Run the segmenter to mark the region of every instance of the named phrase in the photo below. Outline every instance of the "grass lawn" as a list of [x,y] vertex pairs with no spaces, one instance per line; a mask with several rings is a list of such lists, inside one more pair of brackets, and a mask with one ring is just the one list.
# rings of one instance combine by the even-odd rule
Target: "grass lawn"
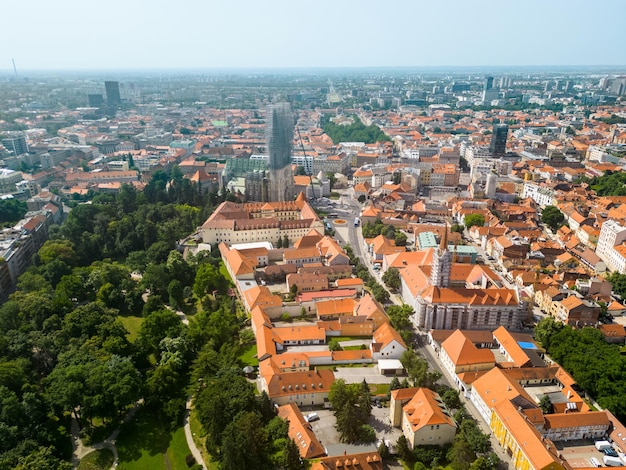
[[369,336],[341,336],[335,337],[333,336],[328,338],[333,339],[334,339],[338,341],[339,342],[357,340],[367,340],[371,341],[373,337]]
[[114,457],[113,452],[108,449],[99,449],[101,450],[96,450],[88,454],[82,458],[76,470],[109,470],[114,462]]
[[187,469],[185,458],[190,452],[186,442],[184,431],[182,426],[171,432],[167,430],[166,426],[144,409],[137,413],[134,419],[123,427],[116,443],[120,460],[118,468],[122,470],[139,470],[144,469],[161,470],[183,470]]
[[137,337],[142,320],[142,318],[137,316],[118,316],[118,318],[128,332],[127,338],[131,343],[135,341]]
[[366,350],[360,346],[362,345],[355,345],[353,346],[347,346],[341,348],[344,350]]
[[257,352],[257,347],[256,343],[254,344],[245,346],[241,346],[239,359],[244,366],[249,365],[255,368],[259,364],[258,360],[256,356]]
[[372,396],[381,395],[386,395],[389,389],[389,384],[369,384],[370,392]]
[[234,286],[234,283],[223,261],[221,261],[220,264],[219,271],[229,282],[229,286]]

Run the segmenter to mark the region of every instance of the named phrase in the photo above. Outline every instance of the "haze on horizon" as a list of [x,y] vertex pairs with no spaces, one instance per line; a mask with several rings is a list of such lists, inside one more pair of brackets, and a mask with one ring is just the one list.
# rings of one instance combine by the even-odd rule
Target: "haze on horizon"
[[402,0],[320,0],[308,3],[283,0],[255,1],[251,0],[202,2],[195,0],[114,0],[86,2],[82,0],[23,0],[3,6],[3,26],[0,31],[0,72],[12,71],[12,58],[16,61],[18,70],[134,70],[298,68],[481,66],[485,67],[595,65],[626,66],[626,30],[622,24],[626,14],[626,2],[619,0],[584,1],[580,0],[527,0],[520,2],[489,0],[452,0],[437,2]]

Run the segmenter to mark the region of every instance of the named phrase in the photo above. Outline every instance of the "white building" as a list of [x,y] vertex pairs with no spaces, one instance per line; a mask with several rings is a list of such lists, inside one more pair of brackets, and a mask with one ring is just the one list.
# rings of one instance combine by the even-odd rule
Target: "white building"
[[603,223],[598,240],[596,250],[596,254],[605,262],[608,269],[612,271],[616,271],[622,274],[626,274],[626,248],[623,244],[626,239],[626,227],[621,226],[619,223],[613,220],[608,220]]
[[530,198],[542,207],[555,204],[555,192],[551,188],[545,187],[533,182],[526,182],[523,189],[522,198]]

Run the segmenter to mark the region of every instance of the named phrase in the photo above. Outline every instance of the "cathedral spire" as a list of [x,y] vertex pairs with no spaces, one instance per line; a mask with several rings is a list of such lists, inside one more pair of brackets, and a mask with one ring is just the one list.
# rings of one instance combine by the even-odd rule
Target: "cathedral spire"
[[448,225],[446,221],[443,234],[441,238],[439,248],[441,252],[448,250]]

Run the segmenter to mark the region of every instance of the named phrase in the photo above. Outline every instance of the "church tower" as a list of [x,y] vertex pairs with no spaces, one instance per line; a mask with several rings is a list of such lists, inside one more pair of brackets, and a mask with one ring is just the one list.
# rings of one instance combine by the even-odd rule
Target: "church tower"
[[452,264],[452,255],[449,250],[448,243],[448,226],[446,225],[439,246],[433,257],[430,280],[433,287],[448,287],[450,283],[450,279]]

